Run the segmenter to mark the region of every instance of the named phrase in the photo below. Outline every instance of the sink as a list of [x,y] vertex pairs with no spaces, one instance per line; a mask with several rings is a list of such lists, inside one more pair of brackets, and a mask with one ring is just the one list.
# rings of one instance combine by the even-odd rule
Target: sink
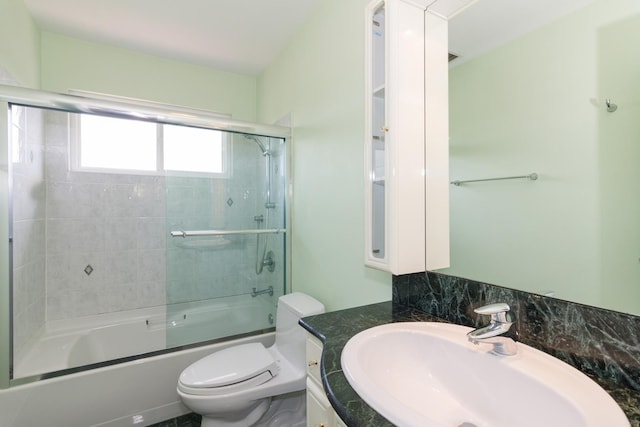
[[452,324],[428,322],[406,322],[389,324],[368,329],[352,337],[343,349],[341,360],[344,373],[349,383],[364,401],[391,422],[402,427],[539,427],[543,426],[582,427],[621,427],[630,425],[622,410],[606,391],[585,375],[569,365],[545,353],[517,342],[518,353],[512,356],[502,356],[491,353],[492,346],[482,343],[475,345],[467,341],[466,335],[472,328]]

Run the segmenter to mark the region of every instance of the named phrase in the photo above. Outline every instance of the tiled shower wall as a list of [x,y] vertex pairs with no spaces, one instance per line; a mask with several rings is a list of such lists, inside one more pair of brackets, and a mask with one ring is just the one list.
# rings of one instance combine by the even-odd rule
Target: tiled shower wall
[[[169,238],[169,231],[176,229],[244,229],[265,227],[254,220],[255,215],[265,215],[265,159],[255,144],[241,136],[233,136],[232,153],[233,179],[221,179],[92,173],[69,171],[69,130],[67,113],[30,109],[30,115],[43,117],[44,134],[32,134],[38,145],[28,171],[14,167],[14,214],[16,233],[14,252],[15,344],[21,344],[38,330],[46,320],[57,320],[154,306],[251,292],[251,288],[281,287],[283,282],[283,253],[282,236],[270,236],[270,249],[275,249],[279,267],[275,273],[255,275],[256,235],[230,237],[199,246],[184,246],[188,239]],[[277,209],[270,209],[270,227],[283,227],[284,203],[278,203]],[[37,128],[37,121],[26,126]],[[275,162],[281,162],[280,156],[274,155]]]
[[45,160],[47,211],[46,235],[47,283],[47,321],[161,305],[165,303],[165,178],[161,176],[130,175],[74,172],[69,170],[69,136],[68,113],[52,111],[46,113],[46,155]]
[[42,139],[43,113],[37,110],[14,107],[13,111],[18,111],[19,117],[12,126],[13,146],[11,163],[13,182],[12,196],[13,216],[13,283],[14,349],[18,352],[22,349],[28,339],[32,336],[45,324],[45,235],[46,193],[43,185],[44,171],[44,144]]
[[[264,206],[266,198],[265,166],[266,162],[254,142],[239,135],[233,138],[233,180],[216,180],[167,176],[167,218],[170,230],[239,230],[282,227],[284,223],[283,191],[277,191],[271,199],[279,201],[274,208],[267,210]],[[274,250],[277,269],[272,273],[265,268],[262,274],[256,275],[256,246],[258,237],[253,234],[183,239],[179,238],[169,238],[167,248],[167,304],[213,298],[251,292],[253,287],[264,289],[272,285],[277,293],[284,280],[283,246],[283,235],[260,235],[260,249],[268,239],[268,250]],[[273,168],[282,160],[281,151],[274,149],[272,161]],[[282,180],[274,178],[274,189],[280,189]],[[262,216],[263,222],[256,221],[256,216]]]

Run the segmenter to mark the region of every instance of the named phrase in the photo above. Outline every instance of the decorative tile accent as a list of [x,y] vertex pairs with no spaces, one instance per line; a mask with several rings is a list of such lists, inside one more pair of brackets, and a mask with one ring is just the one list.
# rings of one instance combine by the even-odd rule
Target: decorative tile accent
[[87,276],[91,275],[91,274],[93,271],[94,270],[91,265],[87,265],[84,270],[84,271]]
[[232,206],[234,202],[232,198],[229,198],[226,203],[228,203],[226,204],[230,207]]

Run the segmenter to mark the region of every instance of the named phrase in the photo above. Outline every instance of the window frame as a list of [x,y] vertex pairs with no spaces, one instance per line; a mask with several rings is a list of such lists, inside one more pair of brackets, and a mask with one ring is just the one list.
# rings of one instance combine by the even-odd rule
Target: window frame
[[[156,166],[155,170],[92,167],[81,166],[81,159],[82,142],[81,133],[81,116],[93,114],[81,113],[69,113],[69,170],[73,172],[114,174],[156,176],[200,177],[228,179],[232,174],[232,154],[231,133],[221,130],[202,128],[187,126],[199,129],[205,129],[214,132],[220,132],[222,140],[221,148],[222,164],[222,172],[191,171],[164,169],[164,125],[175,126],[172,124],[153,121],[156,127]],[[112,118],[121,120],[144,121],[117,117]],[[103,117],[111,117],[106,115],[94,114]]]

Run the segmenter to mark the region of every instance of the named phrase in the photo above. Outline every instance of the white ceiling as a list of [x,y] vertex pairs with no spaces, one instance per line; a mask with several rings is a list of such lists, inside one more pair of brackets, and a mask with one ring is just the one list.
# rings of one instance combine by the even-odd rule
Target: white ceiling
[[23,0],[40,29],[92,41],[100,42],[237,73],[255,75],[260,73],[286,45],[288,41],[321,0]]
[[[200,64],[227,71],[252,75],[257,75],[272,61],[322,0],[23,0],[37,24],[43,30],[140,51],[159,56]],[[502,43],[541,26],[553,19],[566,14],[594,0],[479,0],[450,21],[450,50],[462,56],[455,63],[460,63]]]
[[568,14],[593,2],[595,0],[479,0],[449,21],[449,51],[461,56],[452,65],[456,65],[538,28],[560,17]]

